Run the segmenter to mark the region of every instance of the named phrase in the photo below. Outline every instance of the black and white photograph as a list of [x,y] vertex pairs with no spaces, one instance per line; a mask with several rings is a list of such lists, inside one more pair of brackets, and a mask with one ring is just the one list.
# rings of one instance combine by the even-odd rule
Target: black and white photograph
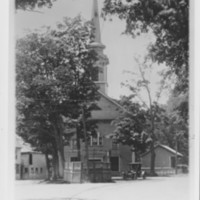
[[9,154],[13,160],[8,162],[8,171],[13,180],[12,194],[13,200],[189,200],[198,199],[199,157],[198,151],[199,133],[195,131],[196,121],[193,113],[200,108],[194,106],[194,80],[195,75],[192,31],[193,25],[191,11],[191,1],[187,0],[16,0],[11,2],[9,10],[11,16],[10,25],[10,71],[8,88],[13,88],[7,91],[14,98],[8,100],[12,104],[8,132],[11,139]]

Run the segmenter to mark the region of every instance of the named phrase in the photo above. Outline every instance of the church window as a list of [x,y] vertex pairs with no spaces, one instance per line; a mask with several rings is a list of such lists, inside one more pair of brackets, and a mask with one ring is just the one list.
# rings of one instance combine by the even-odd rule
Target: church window
[[97,134],[90,137],[90,145],[93,146],[102,146],[103,144],[103,139],[99,132],[97,132]]
[[98,137],[96,136],[91,136],[91,146],[97,146],[98,144]]
[[73,139],[71,142],[71,147],[72,149],[76,149],[77,147],[77,143],[76,139]]

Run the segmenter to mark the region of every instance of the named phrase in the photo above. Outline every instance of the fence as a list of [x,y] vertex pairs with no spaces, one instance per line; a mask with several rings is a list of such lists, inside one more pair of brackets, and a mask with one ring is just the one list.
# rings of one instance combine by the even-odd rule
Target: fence
[[[111,176],[110,163],[105,163],[100,161],[98,162],[90,161],[89,164],[88,169],[89,167],[89,176],[88,178],[90,182],[107,182],[111,181]],[[70,183],[80,183],[85,181],[83,180],[87,180],[86,173],[86,169],[82,162],[66,162],[65,165],[64,176],[64,180]]]
[[64,176],[64,180],[70,183],[80,183],[82,180],[82,163],[80,162],[67,162],[65,163]]

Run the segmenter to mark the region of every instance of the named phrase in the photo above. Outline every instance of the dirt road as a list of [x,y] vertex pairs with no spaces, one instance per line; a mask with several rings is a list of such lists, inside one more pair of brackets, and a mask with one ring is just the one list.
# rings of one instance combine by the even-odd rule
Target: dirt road
[[16,181],[16,199],[19,200],[189,200],[189,177],[185,175],[184,176],[164,177],[160,177],[148,178],[145,180],[130,180],[126,181],[118,180],[113,183],[97,183],[75,184],[48,184],[43,182],[33,181]]

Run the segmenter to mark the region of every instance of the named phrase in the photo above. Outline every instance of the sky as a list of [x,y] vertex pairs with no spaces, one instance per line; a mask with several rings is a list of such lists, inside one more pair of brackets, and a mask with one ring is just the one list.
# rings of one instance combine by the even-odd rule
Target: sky
[[[132,71],[137,72],[137,66],[134,60],[134,56],[139,55],[142,57],[147,53],[147,48],[150,42],[154,40],[153,34],[148,34],[140,36],[134,39],[126,35],[121,35],[125,27],[125,22],[115,18],[111,21],[107,20],[105,21],[100,17],[101,35],[102,42],[106,47],[104,51],[107,56],[109,60],[109,65],[107,66],[108,72],[108,95],[113,98],[119,99],[120,95],[125,95],[129,93],[127,89],[120,84],[133,77],[132,77],[123,71]],[[15,14],[15,31],[16,37],[20,37],[24,35],[27,29],[33,30],[45,25],[50,26],[55,26],[57,22],[62,21],[63,17],[74,17],[78,15],[78,14],[82,15],[84,19],[89,20],[91,19],[92,0],[57,0],[51,9],[45,8],[41,10],[36,10],[35,12],[29,11],[20,11],[18,10]],[[157,74],[157,70],[154,70],[149,74],[147,74],[148,78],[150,79],[151,85],[152,96],[155,97],[155,94],[158,89],[158,82],[162,79]],[[159,102],[165,104],[167,100],[167,95],[163,95]],[[98,1],[99,7],[99,14],[103,5],[103,0]],[[146,102],[147,98],[145,92],[142,95]],[[159,67],[154,67],[156,69]]]

